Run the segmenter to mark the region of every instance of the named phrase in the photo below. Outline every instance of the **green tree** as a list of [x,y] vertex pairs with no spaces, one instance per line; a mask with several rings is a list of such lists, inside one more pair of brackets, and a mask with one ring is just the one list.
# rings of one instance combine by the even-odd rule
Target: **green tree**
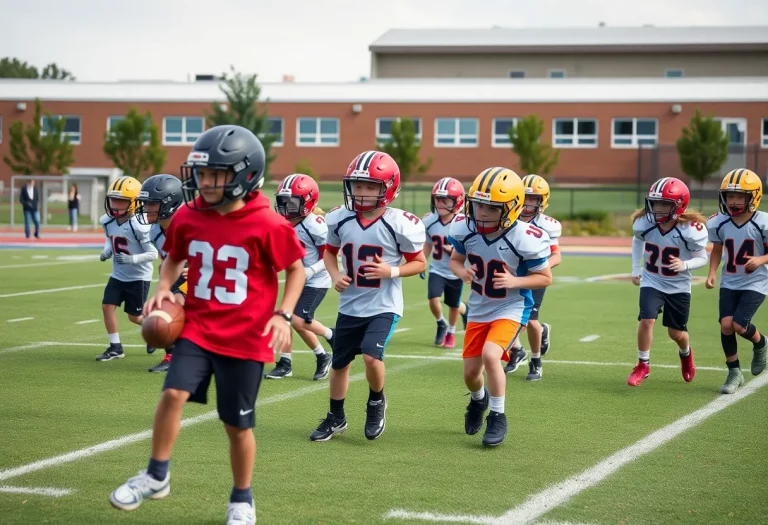
[[272,145],[279,137],[271,132],[267,110],[259,108],[260,89],[256,74],[247,75],[239,72],[232,67],[229,74],[223,73],[221,89],[227,100],[226,106],[216,102],[212,104],[212,113],[206,113],[206,119],[208,127],[228,124],[241,126],[250,130],[260,139],[265,151],[267,163],[264,176],[267,177],[270,165],[276,157],[272,150]]
[[547,175],[557,165],[560,151],[556,150],[549,144],[540,142],[544,127],[544,122],[535,115],[531,114],[517,121],[515,125],[510,128],[508,133],[512,144],[512,149],[519,157],[521,171],[525,174]]
[[112,161],[116,167],[122,170],[124,174],[142,180],[147,176],[161,172],[166,162],[167,152],[161,143],[158,126],[154,122],[151,112],[142,114],[135,108],[131,108],[125,117],[113,123],[110,130],[105,133],[104,152]]
[[313,171],[311,166],[311,162],[307,159],[300,159],[296,164],[294,169],[294,173],[303,174],[308,176],[317,181],[318,179],[317,175]]
[[39,78],[48,79],[75,80],[74,76],[69,72],[60,68],[54,63],[49,64],[43,70],[41,75],[37,67],[21,61],[16,58],[5,57],[0,60],[0,78],[20,78],[35,79]]
[[713,174],[719,171],[728,158],[729,139],[725,134],[720,123],[713,118],[702,116],[698,109],[695,114],[691,119],[689,126],[683,129],[681,134],[676,143],[682,171],[691,178],[698,181],[702,190],[700,197],[700,210],[703,206],[703,186],[707,179]]
[[426,173],[431,166],[433,160],[430,156],[424,164],[420,160],[419,155],[421,144],[417,136],[414,120],[406,118],[392,121],[391,140],[386,142],[380,142],[377,147],[382,151],[389,154],[397,163],[400,170],[401,179],[404,183],[413,175],[422,175]]
[[40,100],[36,98],[33,122],[25,127],[22,121],[16,120],[9,127],[10,156],[4,156],[4,161],[14,173],[27,175],[48,174],[66,174],[75,161],[73,154],[74,148],[64,131],[65,119],[54,119],[50,114],[45,113],[46,125],[43,129],[42,110]]

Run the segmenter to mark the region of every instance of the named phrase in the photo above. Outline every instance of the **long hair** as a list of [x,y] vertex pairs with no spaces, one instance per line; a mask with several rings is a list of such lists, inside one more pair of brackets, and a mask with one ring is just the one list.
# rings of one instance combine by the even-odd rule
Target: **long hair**
[[[700,212],[693,210],[688,210],[680,215],[677,220],[677,224],[681,224],[693,222],[697,222],[705,225],[707,221],[706,217]],[[646,215],[646,210],[644,209],[638,209],[632,214],[630,222],[632,225],[638,219]]]
[[312,210],[312,214],[313,213],[316,215],[323,217],[325,216],[325,213],[323,209],[318,206]]

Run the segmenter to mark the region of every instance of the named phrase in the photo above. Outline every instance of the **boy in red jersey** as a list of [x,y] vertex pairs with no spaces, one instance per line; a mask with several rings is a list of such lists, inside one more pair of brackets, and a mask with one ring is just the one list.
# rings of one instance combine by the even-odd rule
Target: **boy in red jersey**
[[[226,517],[226,525],[252,525],[256,520],[251,485],[255,453],[255,443],[252,430],[255,424],[254,408],[265,363],[274,361],[274,353],[290,343],[291,314],[303,288],[305,277],[301,259],[305,253],[291,225],[271,209],[270,201],[258,191],[263,182],[265,155],[261,143],[253,133],[239,126],[217,126],[202,134],[182,167],[183,193],[187,205],[179,209],[166,233],[165,249],[167,256],[162,266],[156,295],[148,300],[145,309],[146,314],[166,300],[175,301],[171,287],[181,273],[186,259],[188,263],[188,293],[185,306],[185,325],[174,349],[174,356],[155,416],[151,455],[147,471],[131,478],[112,493],[110,500],[115,507],[125,510],[135,510],[145,498],[162,499],[170,492],[169,458],[180,427],[183,406],[188,401],[206,403],[211,376],[216,378],[217,409],[230,440],[230,457],[234,482]],[[278,293],[277,272],[286,270],[286,283],[281,308],[273,312]]]

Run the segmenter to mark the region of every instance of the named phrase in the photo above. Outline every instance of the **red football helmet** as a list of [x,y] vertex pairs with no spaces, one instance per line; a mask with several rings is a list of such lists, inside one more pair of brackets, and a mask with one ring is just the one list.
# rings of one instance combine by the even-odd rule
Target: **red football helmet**
[[[671,221],[675,221],[687,210],[690,200],[690,192],[686,184],[677,178],[667,177],[658,180],[652,185],[646,198],[645,210],[647,219],[654,224],[662,224]],[[659,212],[654,211],[654,203],[668,203],[672,206],[669,211]]]
[[[361,212],[370,211],[388,206],[398,196],[400,189],[400,171],[398,165],[391,156],[386,153],[371,150],[359,154],[350,164],[343,179],[343,190],[346,208],[351,211]],[[381,189],[378,196],[354,197],[353,186],[355,182],[380,183]]]
[[317,184],[311,177],[301,174],[292,174],[285,178],[279,185],[276,194],[276,199],[275,210],[281,215],[289,220],[305,217],[310,214],[317,205],[319,198],[319,188]]
[[463,186],[457,179],[446,177],[441,179],[433,186],[431,194],[431,211],[437,214],[436,198],[447,198],[452,199],[453,205],[450,209],[451,213],[457,212],[463,208],[465,197],[465,191]]

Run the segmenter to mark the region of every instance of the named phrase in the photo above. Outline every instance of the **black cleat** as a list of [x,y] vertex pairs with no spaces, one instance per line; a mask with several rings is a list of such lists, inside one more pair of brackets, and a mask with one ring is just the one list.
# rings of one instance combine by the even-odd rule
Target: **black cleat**
[[155,352],[156,348],[151,346],[149,345],[150,344],[146,345],[146,350],[148,354],[152,354]]
[[510,374],[516,371],[521,364],[525,364],[527,361],[527,355],[526,351],[522,347],[518,350],[513,350],[510,359],[509,363],[505,366],[504,371],[506,374]]
[[317,356],[317,365],[313,380],[318,381],[324,379],[328,377],[330,368],[332,361],[332,355],[325,353]]
[[332,413],[329,411],[325,419],[321,421],[320,425],[313,431],[309,437],[310,441],[323,442],[330,440],[334,435],[344,432],[347,428],[347,423],[345,418],[341,419],[336,419]]
[[170,366],[170,359],[165,358],[161,362],[156,365],[148,368],[148,372],[159,373],[167,372]]
[[123,348],[121,344],[110,344],[110,346],[100,355],[96,357],[96,360],[102,362],[106,361],[110,361],[114,359],[122,359],[124,356]]
[[269,379],[280,379],[292,376],[292,370],[291,361],[284,358],[280,358],[275,368],[264,376]]
[[541,356],[546,355],[550,348],[550,342],[551,326],[547,323],[542,323],[542,331],[541,352]]
[[434,343],[437,346],[443,346],[445,338],[447,331],[447,324],[444,320],[437,322],[437,330]]
[[505,414],[491,411],[486,419],[486,430],[482,440],[482,445],[490,447],[497,446],[503,443],[507,432],[507,422]]
[[369,400],[367,404],[367,414],[365,426],[365,437],[370,440],[375,440],[384,432],[385,427],[387,403],[386,397],[380,401],[373,401]]
[[534,362],[533,358],[529,363],[529,372],[526,377],[526,381],[537,381],[541,380],[542,376],[542,367],[539,363],[538,367]]
[[465,432],[469,435],[475,435],[482,428],[483,422],[483,416],[489,405],[489,392],[484,387],[484,396],[482,400],[476,401],[471,399],[469,404],[467,406],[465,416]]

